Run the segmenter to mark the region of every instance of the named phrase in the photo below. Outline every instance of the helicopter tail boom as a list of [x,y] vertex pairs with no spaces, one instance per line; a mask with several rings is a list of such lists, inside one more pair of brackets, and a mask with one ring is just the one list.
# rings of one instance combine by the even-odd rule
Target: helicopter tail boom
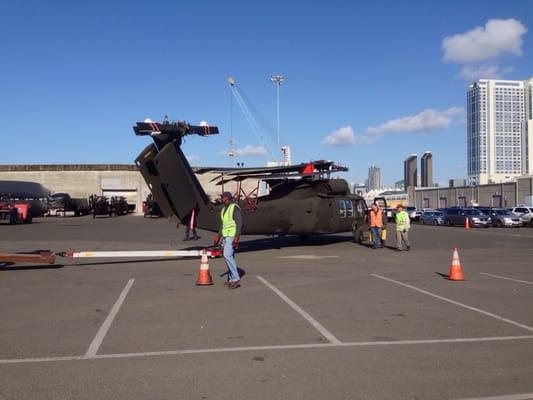
[[192,170],[185,156],[181,150],[178,141],[172,141],[159,149],[153,144],[146,147],[137,158],[135,162],[151,191],[163,214],[167,217],[176,217],[181,221],[193,209],[203,209],[209,204],[209,199]]

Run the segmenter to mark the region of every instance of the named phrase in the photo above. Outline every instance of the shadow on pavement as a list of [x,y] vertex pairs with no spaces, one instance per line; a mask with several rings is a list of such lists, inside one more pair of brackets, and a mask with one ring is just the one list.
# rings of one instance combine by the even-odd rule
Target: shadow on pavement
[[62,264],[52,264],[30,265],[17,265],[13,263],[0,263],[0,271],[10,271],[31,270],[54,269],[59,269],[64,267],[64,265]]
[[293,247],[318,246],[325,246],[338,243],[351,242],[353,241],[352,236],[342,235],[312,235],[303,240],[298,236],[279,236],[248,240],[240,242],[237,251],[239,253],[250,252],[262,250],[270,250],[274,249],[278,250],[282,248]]

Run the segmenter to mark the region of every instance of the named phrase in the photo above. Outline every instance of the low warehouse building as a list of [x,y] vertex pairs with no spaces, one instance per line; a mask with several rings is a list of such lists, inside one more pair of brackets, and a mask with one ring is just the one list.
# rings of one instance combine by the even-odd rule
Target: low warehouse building
[[427,188],[419,189],[409,188],[409,204],[421,208],[442,208],[458,206],[463,207],[475,205],[497,207],[513,207],[519,204],[523,204],[530,205],[533,200],[533,176],[518,177],[515,182],[511,182],[470,186]]
[[[121,164],[26,164],[24,165],[0,165],[0,180],[27,181],[40,183],[54,193],[69,193],[72,197],[81,198],[87,198],[92,194],[108,196],[124,196],[130,204],[134,204],[137,213],[142,212],[142,203],[146,198],[150,191],[143,178],[135,165]],[[196,175],[207,194],[213,198],[221,194],[221,187],[209,181],[216,175],[209,173]],[[225,186],[224,190],[237,191],[236,184]],[[258,184],[254,182],[249,181],[246,186],[248,190]]]

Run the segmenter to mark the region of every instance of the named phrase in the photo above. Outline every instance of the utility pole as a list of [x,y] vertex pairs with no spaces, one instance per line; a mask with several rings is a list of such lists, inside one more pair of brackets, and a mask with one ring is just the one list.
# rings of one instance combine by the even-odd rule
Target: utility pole
[[283,81],[284,81],[284,77],[281,75],[271,75],[270,80],[275,83],[276,87],[277,99],[277,143],[278,151],[281,150],[280,137],[280,114],[279,97],[280,87]]

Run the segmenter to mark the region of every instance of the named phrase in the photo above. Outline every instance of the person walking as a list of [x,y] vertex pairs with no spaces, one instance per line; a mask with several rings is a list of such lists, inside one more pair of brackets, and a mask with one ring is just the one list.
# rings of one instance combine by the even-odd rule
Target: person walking
[[381,238],[381,234],[383,226],[383,214],[377,203],[373,203],[369,212],[370,217],[370,221],[369,226],[372,236],[372,243],[373,241],[372,249],[383,248],[383,243]]
[[397,237],[397,247],[396,251],[403,251],[403,245],[405,245],[406,250],[409,251],[411,247],[408,237],[408,232],[410,228],[410,219],[407,213],[402,205],[398,205],[395,217]]
[[230,192],[225,192],[220,196],[224,205],[221,211],[220,217],[221,221],[219,231],[214,240],[215,247],[221,240],[223,247],[223,256],[228,270],[227,275],[229,280],[224,284],[230,289],[237,289],[240,285],[240,277],[234,256],[234,252],[238,245],[240,237],[242,225],[242,218],[241,211],[238,205],[233,202],[233,197]]

